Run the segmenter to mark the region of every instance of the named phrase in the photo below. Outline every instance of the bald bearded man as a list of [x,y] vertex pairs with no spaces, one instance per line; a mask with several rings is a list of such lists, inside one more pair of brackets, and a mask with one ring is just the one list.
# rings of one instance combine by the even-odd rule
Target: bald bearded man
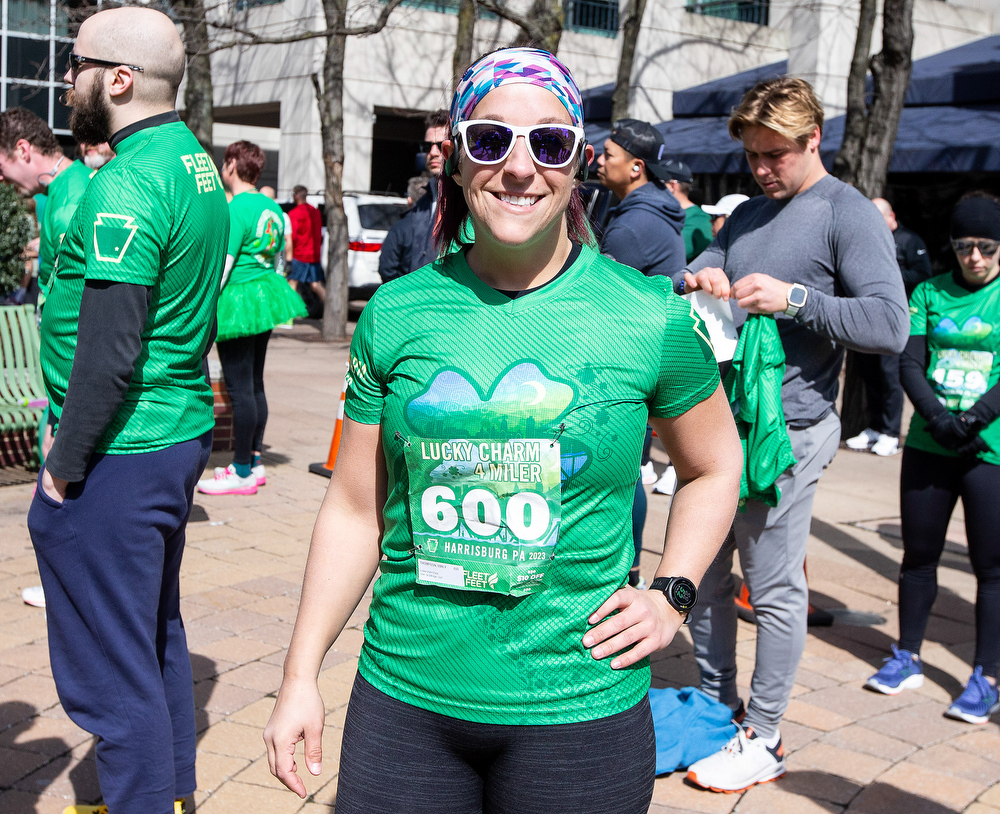
[[97,736],[96,759],[104,806],[77,804],[66,814],[172,814],[195,789],[195,732],[192,674],[179,607],[179,572],[194,486],[208,461],[213,423],[212,394],[201,368],[211,342],[230,223],[225,198],[215,165],[173,109],[184,68],[184,50],[174,24],[159,11],[130,7],[101,12],[84,21],[70,56],[71,127],[78,142],[109,143],[118,156],[94,176],[70,223],[58,253],[41,332],[43,373],[57,428],[27,519],[46,597],[51,667],[61,702],[72,721]]

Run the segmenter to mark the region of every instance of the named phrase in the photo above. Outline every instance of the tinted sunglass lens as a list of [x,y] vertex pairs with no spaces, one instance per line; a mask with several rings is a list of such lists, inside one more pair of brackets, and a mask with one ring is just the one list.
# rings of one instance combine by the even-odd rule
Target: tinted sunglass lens
[[469,127],[466,133],[466,149],[469,155],[473,160],[481,162],[496,162],[502,160],[510,145],[512,137],[512,131],[504,127],[492,124],[478,124]]
[[550,166],[558,166],[567,163],[571,156],[575,141],[575,136],[572,131],[559,127],[544,127],[535,129],[528,135],[532,153],[540,164]]

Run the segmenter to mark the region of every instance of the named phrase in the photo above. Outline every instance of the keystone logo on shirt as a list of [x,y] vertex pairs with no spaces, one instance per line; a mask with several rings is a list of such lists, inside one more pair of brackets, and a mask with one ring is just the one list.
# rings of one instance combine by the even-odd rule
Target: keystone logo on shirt
[[94,226],[94,239],[95,253],[98,260],[106,262],[120,263],[139,227],[134,223],[134,217],[115,214],[98,213]]

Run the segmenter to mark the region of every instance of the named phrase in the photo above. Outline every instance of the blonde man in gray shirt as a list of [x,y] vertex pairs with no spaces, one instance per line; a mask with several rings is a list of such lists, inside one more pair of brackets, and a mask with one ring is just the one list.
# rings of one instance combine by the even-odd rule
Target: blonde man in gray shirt
[[703,690],[730,706],[739,720],[743,712],[735,685],[736,610],[733,601],[732,553],[737,549],[757,619],[756,663],[743,725],[725,749],[691,765],[687,778],[703,788],[734,793],[778,777],[786,772],[779,725],[786,708],[806,638],[808,591],[803,568],[815,489],[823,470],[832,461],[840,440],[840,421],[834,407],[845,347],[868,353],[899,354],[907,340],[908,313],[891,234],[877,208],[858,191],[827,174],[819,155],[824,112],[808,82],[785,76],[759,84],[747,93],[728,121],[731,137],[742,142],[753,176],[765,195],[750,199],[733,212],[711,246],[673,278],[679,291],[703,290],[729,302],[738,329],[750,313],[774,314],[787,360],[781,398],[796,463],[779,477],[780,499],[776,508],[752,499],[736,517],[731,535],[701,584],[698,605],[692,613],[692,631]]

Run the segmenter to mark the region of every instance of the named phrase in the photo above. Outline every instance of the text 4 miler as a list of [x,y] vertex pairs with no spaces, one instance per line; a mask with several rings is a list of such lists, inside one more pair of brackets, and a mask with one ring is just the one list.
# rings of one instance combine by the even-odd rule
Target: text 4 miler
[[538,482],[541,478],[541,441],[473,442],[438,442],[420,441],[421,455],[424,460],[435,461],[478,461],[473,474],[496,481],[517,482]]

